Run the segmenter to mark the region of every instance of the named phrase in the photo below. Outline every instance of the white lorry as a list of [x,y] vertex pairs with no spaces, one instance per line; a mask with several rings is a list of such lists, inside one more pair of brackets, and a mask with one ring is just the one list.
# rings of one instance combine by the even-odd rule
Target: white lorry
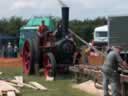
[[97,27],[94,29],[93,37],[94,39],[94,45],[102,45],[100,46],[105,45],[109,44],[108,43],[108,25],[105,25]]

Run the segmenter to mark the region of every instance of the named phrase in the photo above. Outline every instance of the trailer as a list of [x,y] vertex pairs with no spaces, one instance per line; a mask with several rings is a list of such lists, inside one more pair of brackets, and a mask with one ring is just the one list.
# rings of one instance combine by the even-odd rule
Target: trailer
[[[111,16],[113,17],[109,17],[109,22],[108,20],[109,28],[109,46],[121,46],[123,49],[121,53],[121,55],[122,59],[126,61],[128,64],[128,42],[127,44],[128,40],[127,36],[128,34],[128,26],[127,28],[128,24],[128,16]],[[120,69],[121,75],[121,80],[122,92],[122,96],[128,96],[128,91],[127,93],[128,87],[127,89],[128,81],[128,69],[126,68],[122,69]]]

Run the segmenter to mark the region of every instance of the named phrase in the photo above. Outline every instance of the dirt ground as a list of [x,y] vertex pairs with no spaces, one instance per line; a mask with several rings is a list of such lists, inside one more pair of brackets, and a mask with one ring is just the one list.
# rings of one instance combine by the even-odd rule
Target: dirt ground
[[21,67],[22,65],[22,60],[19,56],[18,58],[0,58],[0,67]]

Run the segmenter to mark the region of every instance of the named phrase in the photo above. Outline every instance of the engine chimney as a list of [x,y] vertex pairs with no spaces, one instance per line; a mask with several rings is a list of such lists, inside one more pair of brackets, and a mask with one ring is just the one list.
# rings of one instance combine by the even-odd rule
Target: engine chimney
[[68,33],[69,20],[69,7],[62,7],[62,21],[63,31],[65,35],[68,35],[69,31]]

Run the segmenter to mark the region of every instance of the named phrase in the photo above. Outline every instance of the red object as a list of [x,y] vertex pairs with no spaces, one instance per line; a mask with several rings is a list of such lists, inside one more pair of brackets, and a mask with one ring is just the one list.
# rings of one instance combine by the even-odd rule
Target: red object
[[52,65],[50,61],[48,56],[46,55],[45,54],[43,60],[44,72],[45,78],[49,76],[49,73],[52,68]]
[[32,55],[30,51],[30,45],[28,41],[26,41],[24,45],[23,52],[23,70],[26,75],[28,75],[30,71],[30,68],[31,64],[30,66],[31,60],[31,55]]
[[[43,36],[46,35],[44,34],[48,30],[48,27],[46,25],[43,24],[43,25],[39,26],[38,32],[40,33],[41,36],[39,36],[40,37],[40,41],[39,42],[40,42],[40,45],[43,45],[46,39],[48,38],[46,36]],[[44,34],[44,35],[43,35]]]
[[39,27],[38,32],[42,33],[43,32],[47,31],[47,29],[48,29],[46,25],[42,25],[40,26]]
[[91,41],[92,45],[93,47],[94,45],[94,40]]

